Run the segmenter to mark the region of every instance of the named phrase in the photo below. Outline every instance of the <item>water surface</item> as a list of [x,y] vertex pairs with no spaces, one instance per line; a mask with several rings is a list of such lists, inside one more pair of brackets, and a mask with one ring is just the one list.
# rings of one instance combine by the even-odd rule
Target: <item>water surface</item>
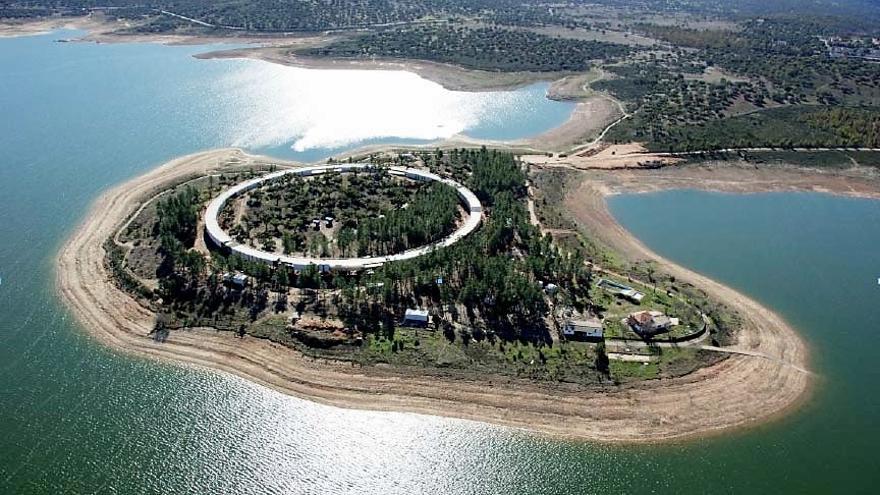
[[[281,119],[294,111],[285,86],[299,83],[277,74],[284,84],[252,79],[254,61],[200,61],[189,56],[210,47],[161,47],[156,45],[96,45],[51,42],[56,36],[0,40],[0,493],[874,493],[879,465],[873,447],[879,442],[875,310],[880,306],[876,277],[880,275],[880,203],[797,193],[744,197],[685,192],[614,198],[611,208],[621,221],[660,253],[735,286],[782,312],[808,339],[823,378],[815,402],[787,420],[717,439],[699,440],[673,446],[617,447],[541,439],[520,431],[457,420],[412,415],[341,410],[288,397],[231,376],[182,365],[159,363],[120,355],[92,342],[59,303],[51,270],[57,248],[102,190],[175,156],[229,143],[298,157],[295,143],[318,157],[338,142],[328,132],[301,132],[292,125],[265,118],[266,111]],[[551,111],[529,91],[507,95],[478,94],[486,109],[474,122],[460,113],[459,103],[439,107],[437,120],[471,130]],[[304,130],[320,129],[321,116],[309,115]],[[523,113],[504,98],[524,100]],[[430,125],[413,138],[429,140]],[[269,141],[254,126],[274,130]]]

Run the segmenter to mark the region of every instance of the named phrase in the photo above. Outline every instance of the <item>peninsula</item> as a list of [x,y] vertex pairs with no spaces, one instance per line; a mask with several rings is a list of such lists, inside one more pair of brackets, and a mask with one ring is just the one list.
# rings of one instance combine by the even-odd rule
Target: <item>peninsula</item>
[[658,256],[624,230],[609,214],[604,199],[610,194],[680,188],[738,192],[804,190],[878,198],[880,66],[874,63],[877,30],[870,16],[842,23],[796,18],[750,3],[734,16],[704,2],[667,11],[665,2],[646,1],[637,16],[610,0],[592,6],[470,2],[370,2],[343,12],[317,10],[304,1],[281,13],[261,3],[233,2],[222,9],[196,1],[177,5],[157,0],[144,5],[82,9],[77,5],[12,2],[5,16],[40,20],[4,26],[2,33],[37,32],[68,22],[89,29],[91,41],[244,41],[253,45],[198,55],[202,58],[250,58],[315,69],[409,70],[451,89],[477,91],[517,87],[537,81],[551,82],[547,97],[577,102],[568,123],[538,136],[510,142],[481,140],[462,135],[426,146],[370,146],[318,164],[301,164],[224,149],[182,157],[104,193],[58,255],[58,287],[64,300],[90,333],[114,348],[145,356],[191,363],[233,373],[285,393],[343,407],[414,412],[485,421],[563,437],[612,442],[652,442],[710,434],[777,418],[808,398],[812,381],[807,345],[783,319],[749,297]]
[[[531,188],[524,187],[521,213],[504,213],[503,226],[511,219],[524,231],[532,228],[545,253],[560,252],[559,264],[570,258],[578,262],[561,270],[549,292],[550,279],[527,281],[539,299],[528,308],[549,306],[530,323],[509,327],[517,336],[507,336],[485,300],[472,303],[476,314],[451,318],[451,307],[461,304],[457,298],[445,299],[424,288],[438,283],[435,270],[415,279],[401,278],[391,284],[409,284],[403,298],[415,293],[431,314],[431,321],[404,321],[411,299],[397,304],[379,277],[385,268],[375,267],[372,274],[290,268],[282,305],[277,274],[285,267],[267,271],[264,264],[243,264],[206,243],[200,221],[189,253],[201,253],[208,261],[203,284],[213,275],[224,294],[248,291],[265,306],[253,315],[251,305],[232,302],[233,314],[194,312],[192,301],[172,301],[165,281],[145,276],[146,251],[160,252],[142,226],[157,219],[158,206],[187,191],[218,191],[246,176],[301,166],[228,149],[183,157],[105,193],[59,254],[58,283],[63,298],[93,336],[113,347],[145,356],[189,362],[233,373],[284,392],[337,406],[436,414],[520,427],[557,436],[604,441],[649,442],[712,433],[776,417],[806,398],[811,381],[805,344],[784,321],[752,299],[656,256],[616,224],[604,207],[603,195],[651,181],[659,187],[675,187],[673,182],[657,182],[648,170],[644,182],[628,174],[630,187],[613,184],[614,172],[581,179],[582,187],[552,188],[557,175],[574,171],[544,170],[532,176]],[[686,340],[691,332],[645,336],[626,326],[628,311],[659,308],[686,317],[687,301],[702,308],[691,323],[696,331],[705,330],[692,345]],[[439,155],[461,154],[462,161],[440,161],[452,175],[455,164],[473,163],[481,151],[390,151],[370,154],[374,163],[418,157],[410,166],[426,166]],[[578,226],[568,232],[528,217],[529,207],[543,218],[555,211],[537,206],[555,193]],[[565,325],[598,313],[607,323],[601,345],[567,334]],[[379,312],[386,311],[393,319],[367,312],[346,314],[346,292]],[[638,304],[602,286],[604,281],[635,289],[644,296]],[[606,268],[598,254],[607,249],[608,245],[628,260]],[[490,230],[501,206],[497,197],[478,232]],[[230,275],[238,272],[258,286],[238,291]],[[791,177],[803,177],[803,172],[779,172],[777,183],[801,187]],[[597,242],[580,245],[577,258],[563,253],[587,234]],[[524,332],[544,321],[544,343]],[[578,276],[588,299],[576,306]],[[691,187],[715,188],[710,180],[689,182]],[[743,176],[742,189],[763,188]],[[442,267],[445,260],[433,259],[422,266]],[[493,152],[502,163],[511,154]],[[191,273],[189,266],[174,276]]]

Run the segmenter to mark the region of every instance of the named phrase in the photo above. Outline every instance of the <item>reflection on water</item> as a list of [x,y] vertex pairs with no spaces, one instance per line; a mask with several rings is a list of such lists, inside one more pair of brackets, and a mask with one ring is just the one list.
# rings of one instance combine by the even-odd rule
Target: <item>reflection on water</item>
[[469,93],[450,91],[413,73],[398,71],[309,70],[261,62],[249,62],[239,69],[221,78],[218,84],[219,93],[227,95],[224,105],[229,113],[229,138],[233,145],[248,148],[263,148],[292,142],[292,148],[299,152],[316,148],[334,148],[379,138],[396,137],[406,139],[431,140],[451,137],[477,125],[488,117],[501,114],[516,118],[519,108],[537,98],[530,91]]
[[[411,139],[428,137],[439,123],[452,128],[495,129],[495,136],[518,137],[547,114],[540,86],[513,93],[466,95],[445,92],[403,73],[351,75],[360,84],[321,93],[326,74],[301,76],[252,61],[200,61],[189,56],[207,48],[53,43],[50,37],[0,40],[0,276],[0,493],[207,493],[424,494],[697,493],[869,493],[875,490],[878,403],[872,322],[880,304],[874,283],[880,261],[880,212],[877,203],[819,196],[775,195],[761,201],[751,197],[683,194],[615,198],[614,212],[663,254],[735,285],[778,308],[822,350],[820,366],[826,385],[815,405],[785,421],[733,436],[669,446],[616,447],[550,440],[506,428],[426,416],[344,410],[292,398],[222,373],[119,355],[88,339],[58,303],[53,280],[53,255],[99,191],[175,156],[235,142],[282,151],[297,142],[303,149],[406,131]],[[364,110],[345,130],[344,140],[329,130],[342,106],[305,118],[297,111],[321,112],[326,108],[311,99],[337,91]],[[401,97],[420,112],[409,117],[382,83],[391,77],[410,89]],[[386,113],[363,88],[377,93],[396,114]],[[372,114],[383,121],[372,134],[365,130]],[[270,91],[259,92],[261,70]],[[291,84],[301,96],[285,96]]]

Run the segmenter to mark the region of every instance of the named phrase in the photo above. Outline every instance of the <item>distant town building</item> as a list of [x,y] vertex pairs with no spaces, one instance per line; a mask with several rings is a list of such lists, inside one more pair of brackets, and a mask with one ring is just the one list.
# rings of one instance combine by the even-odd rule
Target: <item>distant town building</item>
[[627,322],[638,334],[649,335],[667,331],[673,324],[672,319],[661,312],[657,311],[641,311],[629,315]]
[[402,326],[427,327],[429,320],[429,314],[428,310],[420,309],[407,309],[402,322],[401,323]]
[[594,317],[588,319],[575,319],[567,320],[564,324],[562,330],[563,335],[576,339],[585,340],[602,340],[604,337],[602,321]]

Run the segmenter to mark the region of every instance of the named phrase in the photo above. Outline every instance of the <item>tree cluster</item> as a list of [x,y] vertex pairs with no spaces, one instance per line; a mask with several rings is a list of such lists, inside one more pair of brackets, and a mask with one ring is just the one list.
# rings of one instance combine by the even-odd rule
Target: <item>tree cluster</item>
[[379,31],[355,38],[342,40],[326,46],[308,49],[301,52],[309,55],[339,58],[369,58],[378,57],[428,60],[454,64],[469,68],[504,71],[580,71],[589,69],[594,60],[609,61],[628,54],[632,50],[624,45],[602,42],[553,37],[528,31],[491,27],[472,28],[443,25],[429,25]]
[[167,198],[159,200],[157,204],[157,220],[155,226],[156,234],[160,240],[160,252],[163,258],[158,271],[159,279],[159,294],[167,301],[193,299],[201,282],[206,273],[207,263],[203,255],[191,249],[195,242],[198,217],[203,202],[200,193],[194,188],[189,186],[180,191],[172,194]]
[[[456,190],[444,184],[424,183],[390,175],[382,168],[365,172],[326,175],[310,178],[286,176],[247,193],[243,200],[246,205],[241,222],[235,222],[233,212],[237,207],[232,201],[221,213],[224,225],[239,242],[249,243],[270,251],[276,251],[276,244],[279,239],[286,254],[305,253],[314,256],[375,256],[391,254],[413,247],[438,241],[453,231],[460,216]],[[322,230],[319,226],[333,225]]]

